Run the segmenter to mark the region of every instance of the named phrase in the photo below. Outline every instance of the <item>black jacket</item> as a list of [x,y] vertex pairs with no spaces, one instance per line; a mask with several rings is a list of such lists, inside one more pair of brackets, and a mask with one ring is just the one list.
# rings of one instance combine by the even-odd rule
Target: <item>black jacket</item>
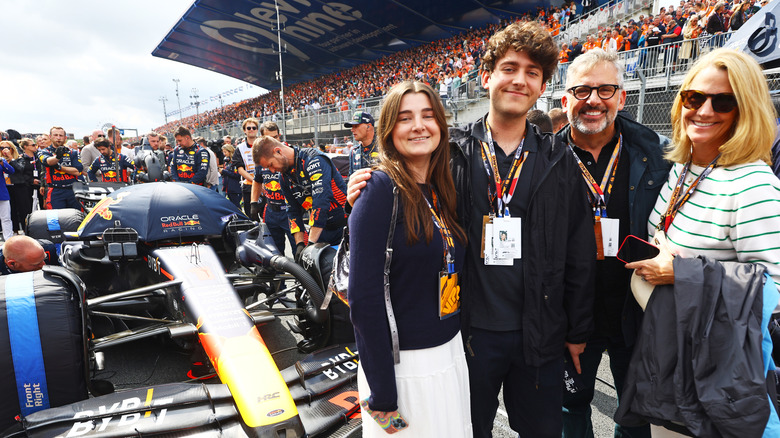
[[9,175],[11,183],[15,185],[27,185],[32,186],[34,179],[33,172],[35,168],[35,157],[30,157],[23,153],[19,158],[10,162],[10,163],[15,169],[15,173]]
[[629,368],[620,405],[615,415],[615,422],[625,426],[637,426],[649,422],[685,433],[680,424],[695,436],[708,437],[761,437],[770,414],[761,347],[763,294],[765,266],[751,263],[718,262],[703,257],[693,258],[676,257],[674,261],[675,284],[656,287],[648,303],[641,331]]
[[[522,245],[525,294],[523,298],[523,314],[517,316],[522,322],[525,364],[536,366],[561,358],[564,350],[564,342],[585,343],[593,330],[592,306],[595,259],[595,243],[592,214],[585,194],[586,188],[576,163],[566,147],[548,133],[540,133],[537,127],[526,122],[526,142],[535,141],[538,146],[537,166],[541,165],[544,170],[542,177],[533,182],[527,213],[522,224]],[[449,131],[453,147],[451,163],[458,199],[458,215],[467,230],[471,223],[466,208],[473,208],[470,160],[471,155],[480,153],[480,141],[486,141],[483,118],[473,124]],[[470,307],[471,291],[478,287],[469,271],[480,268],[467,261],[461,286],[462,330],[468,348],[470,325]],[[481,242],[469,242],[471,246]]]
[[[623,138],[623,149],[629,164],[629,187],[628,192],[629,218],[619,218],[623,220],[629,220],[630,233],[647,241],[647,222],[663,185],[667,180],[672,163],[664,159],[663,154],[664,149],[669,143],[669,139],[659,135],[645,126],[618,114],[615,124]],[[623,306],[622,328],[623,338],[626,346],[633,345],[640,327],[643,312],[630,291],[630,285],[626,284]],[[568,143],[571,127],[567,125],[555,135],[564,143]]]

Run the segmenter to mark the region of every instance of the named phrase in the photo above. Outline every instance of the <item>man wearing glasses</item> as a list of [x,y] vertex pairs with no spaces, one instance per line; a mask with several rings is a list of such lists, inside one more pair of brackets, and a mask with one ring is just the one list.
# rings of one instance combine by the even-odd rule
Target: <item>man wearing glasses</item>
[[[669,142],[648,128],[618,114],[625,104],[626,92],[623,88],[623,69],[616,54],[595,49],[580,56],[569,67],[565,94],[561,100],[569,122],[557,135],[571,150],[589,187],[588,198],[594,212],[594,231],[597,243],[597,254],[594,316],[595,330],[579,359],[581,367],[581,385],[575,393],[565,391],[563,405],[564,421],[563,437],[593,436],[590,404],[593,399],[596,375],[604,349],[610,354],[610,364],[619,400],[623,390],[623,381],[628,368],[634,342],[640,326],[642,311],[630,291],[630,271],[615,257],[622,241],[629,233],[646,240],[648,218],[671,166],[663,157],[663,147]],[[614,436],[650,437],[649,427],[627,428],[618,425]]]
[[255,166],[252,156],[252,147],[258,135],[259,121],[254,118],[248,118],[242,123],[242,128],[246,136],[246,140],[238,145],[232,159],[237,171],[243,178],[242,189],[243,208],[246,215],[251,217],[251,192],[254,175]]

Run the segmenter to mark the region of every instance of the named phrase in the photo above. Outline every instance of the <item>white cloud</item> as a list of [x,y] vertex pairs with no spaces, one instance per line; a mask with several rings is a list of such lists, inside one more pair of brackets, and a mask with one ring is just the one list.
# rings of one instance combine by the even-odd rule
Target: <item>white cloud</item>
[[[24,0],[3,0],[2,12],[4,22],[0,29],[0,129],[13,128],[23,133],[47,131],[52,125],[61,125],[78,138],[107,123],[144,132],[165,123],[160,96],[166,96],[168,113],[178,107],[172,78],[180,78],[179,89],[182,109],[189,106],[191,89],[196,87],[202,99],[246,84],[241,81],[185,64],[153,57],[151,53],[191,4],[193,0],[71,0],[65,1],[43,0],[32,3]],[[227,97],[225,104],[255,96],[263,90],[256,87],[248,90]],[[216,103],[201,106],[201,112],[217,107]]]

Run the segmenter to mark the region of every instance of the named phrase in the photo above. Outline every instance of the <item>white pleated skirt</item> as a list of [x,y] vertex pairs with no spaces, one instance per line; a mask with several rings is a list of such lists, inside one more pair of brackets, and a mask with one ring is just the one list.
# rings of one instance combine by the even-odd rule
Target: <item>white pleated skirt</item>
[[[470,414],[470,398],[468,372],[461,336],[458,332],[451,340],[440,346],[418,350],[400,350],[400,363],[395,366],[398,411],[406,419],[409,427],[395,434],[389,435],[361,408],[364,438],[411,437],[443,437],[454,438],[461,437],[468,438],[473,437]],[[362,367],[358,368],[358,387],[360,400],[366,399],[371,395]]]

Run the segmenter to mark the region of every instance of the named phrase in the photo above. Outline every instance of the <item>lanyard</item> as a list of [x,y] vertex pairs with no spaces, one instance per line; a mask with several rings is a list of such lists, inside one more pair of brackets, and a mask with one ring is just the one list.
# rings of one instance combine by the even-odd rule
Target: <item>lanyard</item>
[[581,172],[589,188],[591,203],[594,211],[594,215],[602,217],[607,217],[606,207],[613,187],[616,175],[619,158],[622,147],[622,134],[620,134],[617,144],[613,152],[605,172],[602,178],[601,184],[598,184],[582,162],[578,155],[574,151],[571,144],[568,145],[581,170]]
[[509,203],[513,197],[523,164],[528,155],[528,151],[523,152],[524,136],[515,152],[512,164],[506,178],[502,181],[498,169],[494,144],[490,127],[486,119],[485,121],[486,131],[488,138],[488,142],[481,141],[482,145],[481,151],[483,163],[489,179],[492,173],[495,186],[488,184],[488,195],[491,205],[496,207],[495,213],[498,217],[509,216]]
[[699,185],[709,174],[713,170],[720,155],[720,154],[711,161],[711,162],[696,179],[692,183],[683,194],[682,189],[686,177],[692,162],[692,158],[687,162],[683,168],[673,191],[665,214],[661,218],[658,225],[659,231],[663,226],[663,231],[667,232],[671,225],[676,215],[682,206],[690,197]]
[[455,272],[454,267],[454,258],[452,254],[454,243],[452,235],[443,216],[440,216],[437,212],[438,205],[437,198],[435,191],[431,188],[431,196],[433,200],[433,205],[428,201],[427,197],[423,196],[432,214],[434,223],[438,228],[442,238],[444,249],[444,262],[447,268],[447,272],[451,274]]

